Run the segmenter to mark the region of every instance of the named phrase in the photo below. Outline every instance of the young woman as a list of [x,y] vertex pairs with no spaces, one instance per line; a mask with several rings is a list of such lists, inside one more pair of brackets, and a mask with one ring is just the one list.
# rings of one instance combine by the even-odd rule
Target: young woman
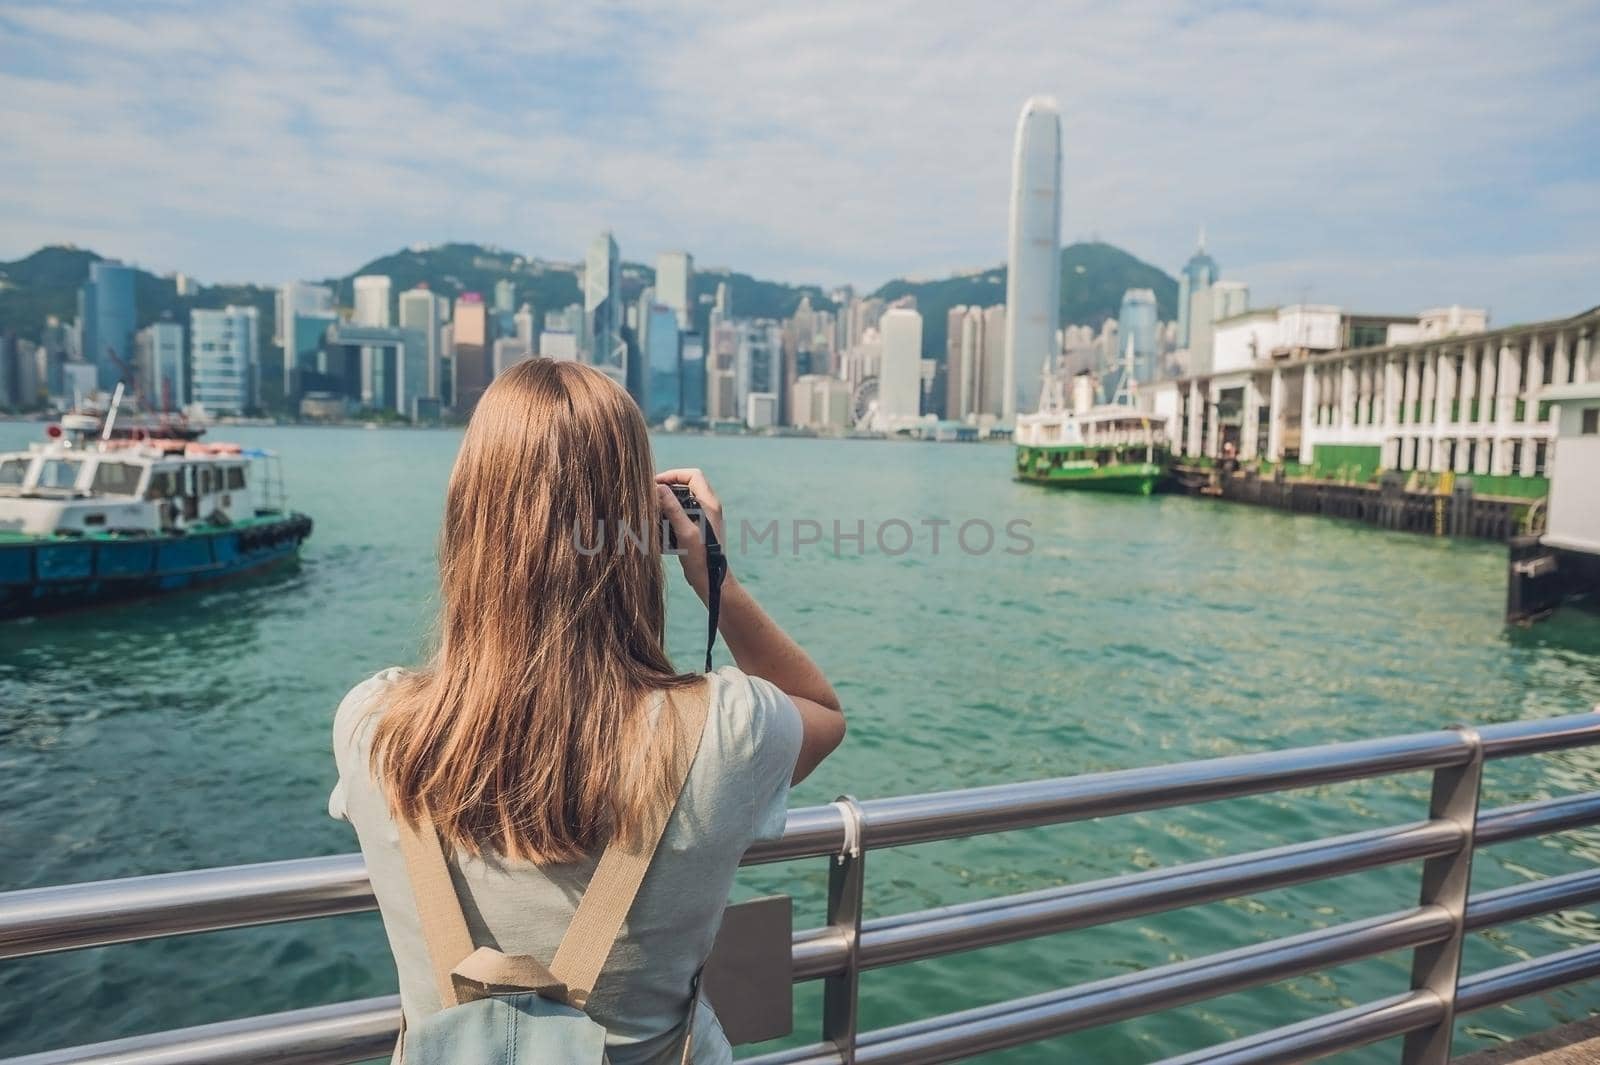
[[[702,600],[709,594],[702,538],[668,485],[688,485],[724,544],[722,505],[699,469],[654,473],[646,426],[632,398],[601,372],[573,362],[532,359],[514,365],[486,390],[469,424],[448,485],[440,546],[441,596],[437,654],[419,670],[386,670],[351,690],[338,709],[333,736],[339,775],[329,812],[354,824],[397,965],[403,1009],[410,1030],[442,1008],[400,839],[430,822],[437,829],[473,943],[550,962],[605,845],[636,838],[652,807],[676,805],[585,1010],[606,1029],[611,1065],[678,1061],[696,977],[709,951],[740,856],[752,842],[782,833],[789,790],[842,741],[845,721],[829,680],[730,572],[722,588],[720,633],[737,664],[704,677],[675,671],[664,650],[665,584],[657,530],[664,515],[675,532],[683,575]],[[671,793],[680,707],[688,698],[709,699],[709,711],[681,793]],[[692,1024],[696,1065],[731,1061],[731,1051],[710,1007],[702,1000]]]

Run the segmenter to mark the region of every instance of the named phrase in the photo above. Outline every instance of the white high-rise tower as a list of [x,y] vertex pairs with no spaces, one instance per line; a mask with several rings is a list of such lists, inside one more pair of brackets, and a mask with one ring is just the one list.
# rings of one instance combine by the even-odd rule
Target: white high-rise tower
[[1003,419],[1011,423],[1019,412],[1028,413],[1037,410],[1044,368],[1056,349],[1060,299],[1060,257],[1062,153],[1059,109],[1053,97],[1031,97],[1023,107],[1016,129],[1011,190]]

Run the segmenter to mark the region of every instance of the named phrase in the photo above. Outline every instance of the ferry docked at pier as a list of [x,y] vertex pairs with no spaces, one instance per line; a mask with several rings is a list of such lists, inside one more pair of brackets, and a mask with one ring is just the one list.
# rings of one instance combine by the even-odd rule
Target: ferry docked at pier
[[0,452],[0,619],[182,589],[251,572],[293,557],[313,527],[309,517],[287,510],[280,465],[274,453],[233,444],[200,442],[201,431],[175,419],[128,419],[118,424],[119,395],[105,415],[81,412],[66,415],[47,429],[48,439],[20,452]]
[[1018,417],[1014,435],[1016,480],[1059,487],[1148,496],[1161,484],[1171,464],[1167,417],[1138,408],[1131,388],[1131,352],[1117,392],[1111,403],[1092,405],[1093,381],[1087,374],[1074,378],[1074,394],[1069,402],[1057,386],[1046,387],[1041,394],[1040,410]]

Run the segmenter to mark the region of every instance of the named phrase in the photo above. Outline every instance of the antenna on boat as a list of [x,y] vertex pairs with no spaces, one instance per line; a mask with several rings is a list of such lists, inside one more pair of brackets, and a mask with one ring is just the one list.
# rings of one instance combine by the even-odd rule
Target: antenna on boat
[[111,403],[103,427],[101,437],[102,442],[110,440],[117,415],[124,392],[124,383],[119,381],[115,387]]

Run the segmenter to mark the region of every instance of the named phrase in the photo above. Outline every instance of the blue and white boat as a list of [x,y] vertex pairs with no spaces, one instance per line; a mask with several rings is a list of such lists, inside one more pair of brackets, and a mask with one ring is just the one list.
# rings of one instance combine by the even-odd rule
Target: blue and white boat
[[288,510],[276,454],[231,444],[200,443],[197,431],[174,424],[142,426],[132,419],[116,428],[116,405],[108,415],[70,414],[48,428],[49,438],[25,451],[0,453],[0,619],[173,591],[253,572],[294,557],[313,527],[310,517]]

